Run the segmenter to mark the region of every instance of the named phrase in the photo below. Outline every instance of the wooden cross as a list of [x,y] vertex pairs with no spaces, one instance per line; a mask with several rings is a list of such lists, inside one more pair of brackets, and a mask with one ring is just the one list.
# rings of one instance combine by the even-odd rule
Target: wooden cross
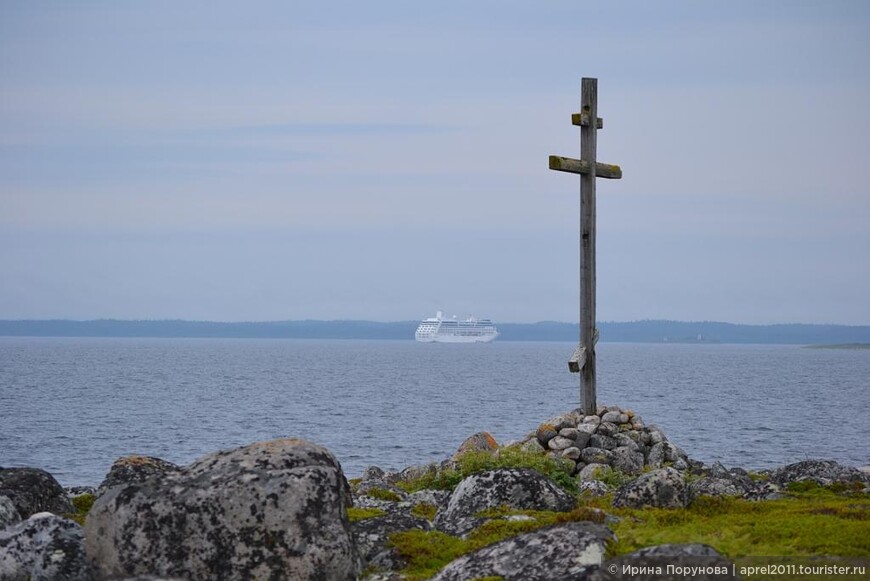
[[569,371],[580,373],[580,389],[581,403],[586,416],[597,413],[595,359],[595,345],[598,339],[598,331],[595,326],[596,294],[596,276],[595,231],[596,213],[595,198],[596,178],[621,179],[622,173],[620,166],[597,163],[597,130],[603,128],[603,120],[597,116],[597,78],[582,78],[581,112],[572,115],[572,124],[581,127],[581,160],[554,156],[549,156],[549,169],[581,175],[580,187],[581,200],[580,213],[580,343],[569,361]]

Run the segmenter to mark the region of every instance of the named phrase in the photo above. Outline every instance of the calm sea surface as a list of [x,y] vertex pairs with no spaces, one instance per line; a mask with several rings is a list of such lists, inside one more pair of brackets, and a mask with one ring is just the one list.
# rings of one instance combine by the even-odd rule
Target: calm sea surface
[[[372,464],[394,469],[447,458],[467,436],[486,429],[502,443],[519,438],[549,417],[579,406],[577,375],[568,374],[566,362],[574,346],[566,343],[500,342],[483,345],[418,344],[412,341],[373,341],[186,339],[0,338],[0,467],[29,466],[47,469],[64,485],[98,485],[115,459],[128,454],[153,455],[182,465],[210,452],[277,437],[297,436],[325,445],[336,455],[350,477]],[[661,428],[693,458],[749,468],[766,468],[808,458],[828,458],[854,465],[870,465],[870,351],[819,350],[790,346],[643,344],[599,344],[599,402],[630,407]]]

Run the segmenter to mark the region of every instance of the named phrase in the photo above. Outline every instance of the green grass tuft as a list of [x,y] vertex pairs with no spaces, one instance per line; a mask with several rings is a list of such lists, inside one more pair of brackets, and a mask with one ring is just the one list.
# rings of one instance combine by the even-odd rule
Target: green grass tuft
[[411,514],[418,517],[423,518],[430,521],[434,520],[437,512],[437,508],[435,505],[428,503],[417,503],[411,510]]
[[499,468],[527,468],[536,470],[552,479],[561,487],[573,495],[578,491],[577,481],[571,475],[574,465],[571,461],[550,458],[538,452],[530,452],[515,448],[500,448],[496,454],[489,452],[468,452],[458,460],[456,469],[446,469],[426,474],[413,480],[401,482],[397,484],[401,489],[411,492],[426,489],[452,490],[465,478],[471,474]]
[[348,519],[351,522],[356,522],[385,515],[387,513],[383,510],[378,508],[369,508],[351,507],[347,509]]
[[72,504],[75,509],[75,513],[66,513],[62,515],[64,517],[74,521],[81,526],[84,526],[87,515],[91,509],[96,499],[93,494],[83,494],[72,498]]

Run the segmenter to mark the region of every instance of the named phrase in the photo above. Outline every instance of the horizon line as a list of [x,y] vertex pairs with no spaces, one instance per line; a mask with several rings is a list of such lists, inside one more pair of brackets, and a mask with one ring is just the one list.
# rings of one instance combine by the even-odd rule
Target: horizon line
[[[68,318],[24,318],[18,319],[0,318],[0,323],[58,323],[95,323],[104,322],[127,323],[178,323],[232,325],[262,325],[296,323],[363,323],[388,324],[419,323],[420,319],[408,319],[387,321],[366,319],[317,319],[311,318],[301,319],[245,320],[229,321],[175,318],[142,318],[124,319],[107,317],[107,318],[74,319]],[[598,320],[596,324],[678,323],[683,324],[711,324],[756,327],[793,326],[829,326],[852,327],[870,327],[870,324],[838,323],[777,322],[773,323],[740,323],[707,319],[701,320],[657,319],[648,318],[621,321],[611,320]],[[533,322],[498,322],[497,325],[537,325],[542,324],[579,325],[579,321],[540,320]]]

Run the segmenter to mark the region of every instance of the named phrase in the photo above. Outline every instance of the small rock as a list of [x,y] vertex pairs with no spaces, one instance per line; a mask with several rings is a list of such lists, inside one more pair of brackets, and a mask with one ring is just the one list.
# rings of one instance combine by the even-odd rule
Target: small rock
[[548,446],[551,450],[560,451],[564,450],[570,447],[575,446],[575,441],[561,436],[557,436],[549,440]]
[[616,424],[624,424],[629,422],[629,417],[627,414],[616,411],[610,411],[602,416],[602,422],[610,422]]
[[660,443],[666,441],[667,439],[665,435],[658,426],[654,425],[650,425],[645,428],[645,433],[647,433],[649,437],[649,443],[652,445]]
[[687,457],[685,453],[681,449],[667,441],[662,441],[652,446],[649,451],[647,457],[646,462],[650,467],[658,468],[667,463],[673,464],[675,468],[682,470],[688,468]]
[[628,447],[617,447],[610,451],[612,455],[611,464],[613,468],[630,475],[636,475],[642,472],[644,465],[644,459],[643,454]]
[[626,507],[639,508],[645,506],[650,506],[664,508],[685,508],[689,502],[689,492],[682,474],[675,469],[670,467],[658,469],[642,475],[638,478],[620,487],[615,494],[613,502],[614,507]]
[[619,432],[619,428],[616,424],[609,422],[602,421],[599,425],[596,434],[607,436],[613,436]]
[[558,431],[557,427],[549,423],[543,423],[537,428],[536,435],[537,440],[542,447],[546,448],[550,440],[558,435]]
[[11,500],[21,518],[26,519],[35,513],[48,512],[60,515],[75,511],[65,491],[53,476],[44,470],[32,468],[8,468],[0,470],[0,496],[6,496]]
[[637,452],[640,448],[639,444],[640,436],[638,432],[634,431],[629,431],[627,432],[619,433],[613,436],[617,447],[627,447]]
[[575,462],[580,458],[581,454],[581,449],[573,446],[562,451],[562,457],[571,460]]
[[[597,431],[599,423],[584,423],[577,426],[578,434],[586,434],[587,438],[589,437]],[[597,417],[596,415],[592,417]]]
[[601,464],[610,464],[612,460],[612,453],[608,450],[592,447],[587,447],[581,451],[581,460],[588,464],[596,463]]
[[[588,415],[590,416],[585,416],[583,420],[583,424],[592,424],[596,425],[600,424],[601,420],[600,416],[594,415]],[[579,429],[579,424],[578,427]]]
[[607,450],[611,450],[617,447],[617,440],[613,437],[607,436],[600,434],[595,434],[590,437],[588,444],[589,447],[599,448]]
[[565,428],[559,431],[559,436],[573,440],[575,440],[580,433],[577,428]]

